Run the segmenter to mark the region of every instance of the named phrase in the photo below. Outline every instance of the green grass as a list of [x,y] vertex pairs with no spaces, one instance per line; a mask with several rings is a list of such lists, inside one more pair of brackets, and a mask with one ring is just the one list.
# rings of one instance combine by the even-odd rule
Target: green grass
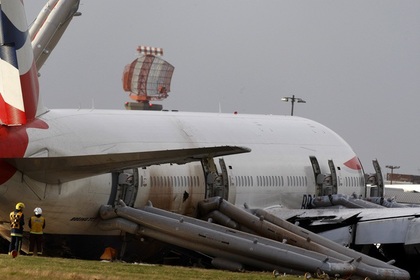
[[[177,280],[197,279],[204,280],[223,280],[228,279],[255,280],[274,279],[272,272],[246,272],[240,273],[209,269],[189,268],[183,267],[141,264],[135,264],[115,262],[87,261],[83,260],[41,257],[19,256],[14,259],[10,255],[0,254],[0,271],[1,279],[58,279],[62,280],[69,279],[78,279],[83,280],[122,279]],[[275,279],[289,280],[302,279],[304,277],[290,276],[282,276]]]

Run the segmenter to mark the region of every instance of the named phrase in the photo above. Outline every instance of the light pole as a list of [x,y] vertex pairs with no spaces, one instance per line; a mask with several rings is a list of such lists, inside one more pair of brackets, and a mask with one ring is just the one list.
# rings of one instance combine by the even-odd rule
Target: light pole
[[285,102],[291,101],[291,116],[293,116],[294,108],[294,104],[295,102],[300,103],[306,103],[306,101],[300,98],[296,97],[294,96],[296,95],[292,95],[292,97],[283,97],[281,100]]
[[401,166],[396,166],[388,165],[385,167],[391,169],[390,183],[392,186],[393,174],[393,170],[395,169],[399,169],[400,167]]

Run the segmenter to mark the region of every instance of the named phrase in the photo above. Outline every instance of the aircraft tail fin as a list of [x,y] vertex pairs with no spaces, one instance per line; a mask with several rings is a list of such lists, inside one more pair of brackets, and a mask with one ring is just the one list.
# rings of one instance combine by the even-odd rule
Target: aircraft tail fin
[[34,119],[36,115],[38,104],[39,92],[38,75],[34,59],[33,51],[28,33],[28,27],[23,2],[14,0],[0,0],[0,124],[10,126],[22,125]]

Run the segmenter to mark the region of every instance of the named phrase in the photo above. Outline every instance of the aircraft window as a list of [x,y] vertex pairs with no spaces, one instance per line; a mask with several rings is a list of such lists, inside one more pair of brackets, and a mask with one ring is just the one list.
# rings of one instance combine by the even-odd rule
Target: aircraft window
[[299,185],[300,186],[304,185],[302,183],[302,177],[300,176],[298,177]]
[[284,179],[282,175],[281,178],[281,186],[284,186]]
[[170,176],[170,185],[173,186],[174,186],[174,180],[173,176]]
[[287,178],[287,185],[290,186],[289,177],[288,175]]
[[266,176],[263,176],[263,186],[267,186],[267,180]]
[[305,175],[305,186],[309,185],[308,184],[307,181],[307,177]]

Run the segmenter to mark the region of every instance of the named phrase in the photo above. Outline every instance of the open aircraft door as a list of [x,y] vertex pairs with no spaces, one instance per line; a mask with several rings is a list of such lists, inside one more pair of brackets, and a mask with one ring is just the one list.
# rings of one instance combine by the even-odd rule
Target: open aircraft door
[[206,182],[205,198],[213,197],[218,196],[224,199],[229,201],[229,199],[235,199],[229,197],[231,192],[230,191],[230,182],[229,177],[224,159],[222,158],[219,159],[219,170],[212,157],[208,157],[201,160]]
[[[108,204],[111,205],[115,205],[121,198],[127,206],[133,207],[136,200],[137,195],[139,186],[139,172],[137,168],[132,169],[124,170],[112,173],[112,188],[110,198]],[[142,179],[141,183],[143,184],[144,178],[140,178]]]
[[373,197],[383,197],[384,195],[384,182],[380,165],[379,164],[378,160],[374,160],[372,161],[375,172],[375,173],[371,174],[367,174],[365,175],[365,179],[366,183],[370,185],[370,194],[367,194]]
[[310,156],[310,161],[313,169],[316,185],[315,196],[323,196],[333,194],[338,194],[338,186],[339,180],[335,166],[333,160],[328,160],[328,165],[330,170],[330,174],[321,173],[321,169],[317,159],[315,156]]

